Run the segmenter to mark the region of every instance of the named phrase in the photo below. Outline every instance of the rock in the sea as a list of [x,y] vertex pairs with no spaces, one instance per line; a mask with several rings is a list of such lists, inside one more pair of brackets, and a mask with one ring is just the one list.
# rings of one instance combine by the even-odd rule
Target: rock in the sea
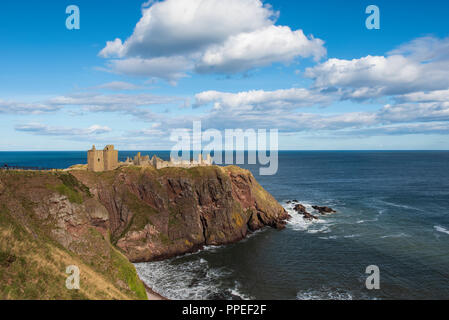
[[336,213],[336,211],[329,207],[323,206],[325,207],[316,206],[312,206],[313,209],[317,211],[321,214],[324,215],[329,214]]
[[305,207],[301,204],[297,204],[294,208],[294,210],[300,213],[306,213],[307,211]]
[[303,215],[305,219],[310,220],[318,220],[319,218],[313,215],[308,212],[307,211],[305,207],[301,204],[297,204],[294,208],[295,211]]

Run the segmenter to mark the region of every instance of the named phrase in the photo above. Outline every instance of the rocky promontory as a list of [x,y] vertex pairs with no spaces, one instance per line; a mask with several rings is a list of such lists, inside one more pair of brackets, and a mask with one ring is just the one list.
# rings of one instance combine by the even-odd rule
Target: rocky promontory
[[139,262],[159,260],[201,249],[204,245],[221,245],[236,242],[246,237],[248,233],[267,226],[283,228],[288,215],[281,205],[267,192],[261,187],[250,172],[237,167],[224,167],[212,166],[187,169],[179,168],[168,168],[162,169],[130,167],[102,173],[95,173],[84,171],[73,171],[72,174],[89,189],[94,196],[109,212],[109,229],[114,244],[133,262]]
[[[110,171],[97,173],[83,170],[53,171],[0,171],[0,299],[147,299],[145,287],[138,277],[132,262],[154,261],[196,251],[207,245],[221,245],[236,242],[246,237],[251,232],[267,226],[282,229],[289,216],[280,204],[260,186],[249,171],[236,167],[220,167],[172,168],[158,169],[129,166]],[[66,269],[70,265],[80,266],[82,289],[72,291],[65,289]]]

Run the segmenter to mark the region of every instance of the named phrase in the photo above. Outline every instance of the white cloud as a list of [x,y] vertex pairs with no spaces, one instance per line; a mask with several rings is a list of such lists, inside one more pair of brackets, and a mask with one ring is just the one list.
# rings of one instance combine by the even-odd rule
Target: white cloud
[[43,124],[37,123],[28,123],[30,124],[17,125],[15,128],[16,131],[20,131],[39,135],[54,136],[86,136],[97,135],[107,133],[112,131],[108,126],[93,125],[87,128],[81,129],[77,128],[57,127],[48,126]]
[[217,44],[226,40],[229,36],[244,32],[252,31],[273,24],[271,19],[275,14],[268,6],[264,6],[261,1],[257,0],[168,0],[154,3],[149,7],[142,10],[143,16],[137,24],[132,35],[123,43],[120,39],[108,42],[106,46],[99,54],[104,57],[112,57],[135,56],[146,58],[186,54],[199,51],[212,44]]
[[333,97],[329,94],[324,95],[318,92],[300,88],[287,89],[271,91],[257,90],[235,93],[231,93],[215,91],[207,91],[199,93],[195,97],[195,102],[194,106],[197,107],[208,104],[213,103],[215,110],[230,111],[251,111],[278,112],[284,110],[289,110],[302,107],[317,105],[323,105],[331,102]]
[[449,89],[445,90],[439,90],[428,92],[416,92],[404,95],[398,97],[398,100],[402,101],[413,102],[448,102],[449,100]]
[[170,57],[161,57],[150,59],[135,58],[119,59],[109,60],[108,65],[111,71],[116,73],[142,77],[151,77],[164,79],[174,84],[179,79],[187,76],[186,72],[192,68],[191,62],[186,58],[179,56],[174,56]]
[[196,67],[196,70],[201,73],[210,73],[214,72],[223,73],[235,73],[245,71],[252,68],[269,65],[275,62],[282,62],[287,63],[292,61],[297,57],[313,57],[316,61],[326,55],[326,51],[323,40],[311,38],[305,36],[302,30],[293,31],[287,26],[271,26],[246,33],[241,33],[231,37],[221,45],[213,46],[206,50]]
[[38,114],[49,113],[59,111],[62,107],[44,103],[28,103],[13,101],[6,101],[0,100],[0,113],[17,114],[23,115],[24,114]]
[[117,109],[119,110],[123,108],[126,109],[137,106],[146,106],[176,103],[180,103],[183,99],[172,97],[158,96],[150,94],[109,94],[87,93],[74,93],[76,94],[64,95],[55,97],[48,100],[48,103],[52,105],[65,106],[80,106],[85,107],[90,110],[100,109],[102,111],[113,111]]
[[140,90],[144,88],[141,86],[126,82],[120,81],[112,81],[114,82],[104,83],[93,88],[98,89],[103,89],[117,91],[125,91],[130,90],[128,91],[136,90]]
[[311,57],[318,59],[326,54],[323,41],[312,37],[306,37],[302,30],[293,31],[288,27],[274,25],[278,14],[268,5],[259,0],[167,0],[159,2],[152,2],[142,9],[142,17],[136,26],[132,35],[124,41],[117,39],[108,42],[98,55],[107,58],[120,58],[109,62],[109,67],[115,72],[132,75],[139,75],[162,78],[173,82],[184,76],[190,71],[218,73],[232,73],[244,71],[276,62],[288,63],[299,57]]
[[449,101],[444,102],[413,103],[411,103],[392,105],[386,105],[379,111],[378,116],[379,120],[391,122],[413,122],[420,121],[418,122],[437,121],[449,121]]
[[361,99],[392,95],[406,94],[419,91],[443,90],[449,88],[449,38],[441,39],[427,37],[419,38],[392,51],[386,56],[367,56],[359,59],[347,60],[333,58],[306,70],[305,75],[314,80],[315,87],[337,87],[345,89],[346,98]]
[[106,47],[104,48],[100,51],[99,56],[106,58],[113,57],[123,57],[124,55],[124,49],[123,44],[121,39],[117,38],[115,40],[106,42]]

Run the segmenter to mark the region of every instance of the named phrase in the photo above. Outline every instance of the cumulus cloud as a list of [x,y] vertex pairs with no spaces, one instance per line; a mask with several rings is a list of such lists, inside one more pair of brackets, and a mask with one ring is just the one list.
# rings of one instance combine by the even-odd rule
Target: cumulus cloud
[[404,95],[397,97],[398,101],[413,102],[448,102],[449,100],[449,89],[445,90],[439,90],[428,92],[415,92]]
[[292,31],[288,26],[276,26],[272,25],[249,33],[241,33],[231,37],[221,45],[213,46],[206,50],[199,61],[196,66],[196,71],[203,73],[210,73],[214,72],[223,73],[235,73],[245,71],[252,68],[265,66],[275,62],[282,62],[287,63],[294,60],[297,57],[313,57],[316,61],[326,55],[326,51],[323,40],[305,36],[302,30]]
[[390,122],[417,122],[440,121],[449,121],[449,100],[444,102],[413,103],[408,103],[393,105],[386,105],[379,111],[378,116],[379,120]]
[[330,103],[333,99],[330,94],[323,94],[319,92],[301,88],[294,88],[290,89],[284,89],[272,91],[257,90],[235,93],[231,93],[215,91],[207,91],[196,94],[194,107],[197,107],[213,103],[214,109],[228,112],[231,111],[265,111],[276,111],[276,112],[294,109],[302,107],[317,105],[324,105]]
[[336,87],[345,89],[346,98],[361,99],[373,98],[390,95],[398,95],[421,91],[443,90],[449,88],[449,38],[441,39],[430,37],[416,39],[392,51],[386,56],[368,56],[357,59],[348,60],[333,58],[313,67],[307,69],[305,73],[306,77],[313,79],[315,87]]
[[82,128],[54,127],[38,123],[29,123],[15,126],[15,130],[39,135],[52,136],[87,136],[103,134],[112,131],[108,126],[93,125],[87,128]]
[[159,2],[152,2],[142,8],[142,17],[137,24],[132,35],[124,41],[118,38],[108,42],[98,55],[105,58],[118,58],[109,62],[108,66],[112,71],[132,75],[142,75],[175,81],[181,77],[186,76],[186,72],[194,70],[204,73],[234,73],[248,70],[255,67],[270,65],[275,62],[289,63],[298,57],[311,57],[318,59],[326,54],[323,41],[304,34],[302,30],[292,31],[289,27],[275,26],[275,21],[278,15],[271,7],[259,0],[167,0]]
[[217,44],[226,40],[229,36],[244,32],[252,31],[270,25],[275,14],[268,6],[264,6],[260,0],[229,0],[225,1],[219,0],[167,0],[150,4],[151,6],[142,10],[142,17],[136,26],[133,33],[124,43],[119,39],[108,42],[105,48],[99,54],[104,57],[139,56],[143,58],[148,58],[186,54],[200,51],[212,44]]
[[160,57],[149,59],[144,59],[136,57],[124,59],[118,59],[110,60],[107,64],[110,71],[121,74],[142,77],[151,77],[163,79],[175,84],[179,79],[187,76],[186,72],[192,68],[192,64],[190,60],[180,56],[174,56],[170,57]]

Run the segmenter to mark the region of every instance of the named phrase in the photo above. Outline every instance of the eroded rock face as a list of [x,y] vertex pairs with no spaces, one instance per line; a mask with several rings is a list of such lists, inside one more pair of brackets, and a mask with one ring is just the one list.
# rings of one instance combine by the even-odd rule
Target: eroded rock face
[[138,262],[162,259],[198,250],[205,245],[220,245],[240,241],[250,232],[268,226],[276,228],[283,228],[289,216],[279,203],[259,185],[250,172],[236,167],[221,168],[216,166],[190,169],[168,168],[159,170],[151,169],[125,168],[100,174],[82,171],[72,172],[80,181],[89,187],[90,191],[109,212],[109,226],[112,237],[116,244],[132,262]]

